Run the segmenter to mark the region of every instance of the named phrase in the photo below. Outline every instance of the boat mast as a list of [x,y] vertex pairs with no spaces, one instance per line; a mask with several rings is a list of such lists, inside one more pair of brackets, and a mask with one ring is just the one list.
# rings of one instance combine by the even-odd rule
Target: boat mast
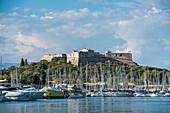
[[113,68],[113,91],[115,88],[115,73]]
[[16,85],[18,88],[18,79],[17,70],[17,66],[16,68]]
[[100,68],[101,80],[102,85],[101,90],[103,90],[104,89],[103,84],[104,83],[103,72],[101,62],[100,64]]
[[88,71],[88,63],[87,61],[86,68],[86,92],[87,90],[87,83]]
[[158,78],[157,76],[158,82],[158,91],[160,88],[160,82],[159,75],[159,71],[158,74]]
[[48,73],[47,78],[48,79],[47,82],[48,85],[47,85],[49,88],[49,70],[48,68],[48,72],[47,75]]
[[139,76],[138,83],[138,92],[141,84],[140,83],[140,71],[139,69],[139,73],[138,76],[139,74],[138,78]]
[[96,64],[95,67],[93,77],[94,75],[93,79],[94,77],[94,92],[96,89]]
[[59,68],[59,84],[62,84],[61,73],[61,68]]
[[71,83],[71,79],[70,81],[71,77],[71,68],[69,68],[69,86]]
[[82,67],[82,63],[80,63],[80,88],[83,88],[83,80]]
[[130,82],[131,83],[130,88],[132,89],[133,86],[132,85],[133,76],[132,67],[130,73],[131,77]]
[[118,76],[117,74],[118,78],[118,82],[117,89],[117,93],[119,90],[119,86],[120,80],[120,76],[122,76],[122,69],[120,67],[120,72]]
[[149,68],[148,71],[148,92],[149,90],[149,81],[150,83],[149,78]]
[[145,69],[144,79],[145,91],[146,89],[146,71]]
[[13,85],[13,75],[11,70],[11,88]]
[[161,86],[161,90],[164,90],[164,71],[163,69],[162,81]]

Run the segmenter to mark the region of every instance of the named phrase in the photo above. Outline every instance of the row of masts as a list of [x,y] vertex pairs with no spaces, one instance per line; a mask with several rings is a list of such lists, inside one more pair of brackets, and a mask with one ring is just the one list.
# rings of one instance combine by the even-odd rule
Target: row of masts
[[[110,60],[108,63],[106,75],[104,73],[104,65],[100,64],[99,70],[95,65],[93,70],[88,68],[88,64],[87,62],[86,69],[86,74],[87,75],[83,76],[82,66],[80,63],[80,70],[78,74],[78,66],[77,68],[74,76],[72,73],[71,68],[69,68],[69,70],[68,75],[65,67],[63,70],[63,74],[60,68],[58,70],[52,71],[52,75],[50,80],[49,71],[49,69],[48,68],[46,79],[46,86],[50,86],[50,82],[52,82],[53,86],[56,84],[60,84],[75,85],[78,87],[86,89],[86,91],[91,90],[101,90],[99,91],[106,90],[117,90],[115,91],[124,90],[143,90],[141,89],[148,90],[152,89],[159,90],[163,90],[167,89],[168,83],[169,81],[167,82],[166,78],[169,77],[169,72],[167,72],[167,76],[165,76],[164,70],[162,75],[162,79],[160,82],[160,74],[158,73],[156,73],[156,68],[154,74],[150,73],[149,70],[145,70],[144,73],[144,78],[142,81],[142,76],[140,72],[133,72],[131,67],[131,70],[129,74],[127,74],[125,68],[124,64],[118,69],[117,65],[115,69],[111,73]],[[21,86],[21,75],[19,79],[18,76],[17,69],[14,77],[14,72],[11,72],[11,86]],[[41,85],[42,83],[42,73],[40,77]],[[20,84],[19,82],[20,80]]]

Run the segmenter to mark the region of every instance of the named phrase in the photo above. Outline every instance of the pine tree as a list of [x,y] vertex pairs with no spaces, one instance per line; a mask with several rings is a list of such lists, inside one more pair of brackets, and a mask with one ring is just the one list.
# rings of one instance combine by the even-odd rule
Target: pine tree
[[24,66],[24,61],[22,57],[21,61],[20,66]]
[[28,64],[27,59],[25,59],[24,66],[27,66]]

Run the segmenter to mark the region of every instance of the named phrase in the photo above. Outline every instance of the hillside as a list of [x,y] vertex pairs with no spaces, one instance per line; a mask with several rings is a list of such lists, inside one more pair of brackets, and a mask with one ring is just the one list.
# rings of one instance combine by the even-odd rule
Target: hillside
[[[48,72],[49,69],[50,80],[52,80],[54,77],[56,81],[57,79],[61,73],[62,80],[65,81],[67,80],[69,72],[69,70],[71,70],[72,78],[79,78],[81,72],[80,67],[75,66],[72,64],[66,63],[64,59],[65,58],[59,58],[55,57],[49,62],[45,60],[41,60],[40,62],[34,62],[26,66],[21,66],[17,68],[17,72],[18,78],[21,78],[22,82],[22,83],[27,84],[32,84],[30,83],[37,84],[41,84],[39,83],[45,84],[47,72]],[[159,73],[159,75],[160,83],[164,72],[165,76],[169,76],[169,71],[165,69],[150,67],[136,66],[132,66],[118,62],[114,61],[116,62],[110,62],[110,69],[109,68],[112,78],[114,73],[117,77],[120,73],[124,73],[125,75],[132,76],[133,74],[134,78],[137,78],[139,75],[142,79],[143,82],[144,77],[144,72],[147,71],[146,76],[148,76],[148,72],[150,76],[154,76],[156,78]],[[101,75],[101,68],[102,66],[102,74],[103,72],[105,77],[106,77],[107,71],[109,66],[108,65],[109,62],[107,60],[105,63],[101,63],[101,66],[100,68],[100,63],[89,63],[88,66],[88,76],[93,76],[94,73],[98,73],[96,74]],[[12,66],[7,69],[3,69],[3,79],[7,79],[10,83],[10,79],[11,73],[16,76],[16,66]],[[82,69],[83,80],[85,83],[86,70],[86,66],[83,66]],[[96,64],[96,68],[95,66]]]

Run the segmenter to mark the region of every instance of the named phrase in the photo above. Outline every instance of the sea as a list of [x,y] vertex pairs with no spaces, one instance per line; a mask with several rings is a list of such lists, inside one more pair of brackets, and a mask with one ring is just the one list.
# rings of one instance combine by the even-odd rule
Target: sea
[[30,101],[10,102],[0,102],[0,113],[114,113],[116,112],[123,113],[127,112],[132,113],[170,113],[170,97],[85,97],[87,98],[75,99],[39,99],[35,101]]

